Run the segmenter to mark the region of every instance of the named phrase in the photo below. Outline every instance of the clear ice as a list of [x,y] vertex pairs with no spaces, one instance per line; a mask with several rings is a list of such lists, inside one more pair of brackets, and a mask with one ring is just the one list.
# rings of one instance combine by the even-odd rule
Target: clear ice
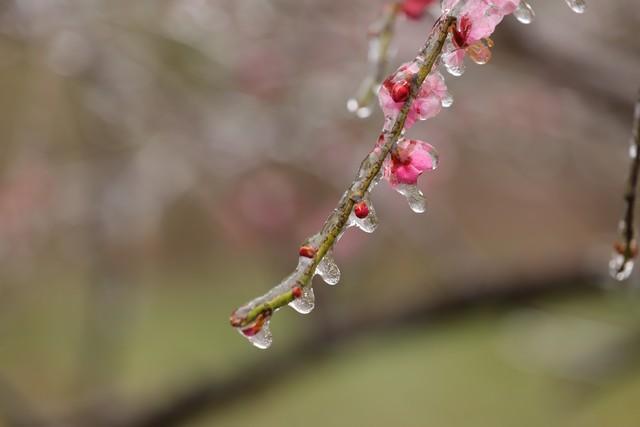
[[378,225],[378,219],[375,210],[369,199],[365,198],[369,211],[368,215],[364,218],[358,218],[352,209],[347,225],[349,228],[354,226],[367,233],[373,233]]
[[395,190],[406,198],[410,207],[413,212],[418,213],[422,213],[426,211],[426,202],[425,198],[423,194],[415,184],[399,184],[395,186]]
[[313,289],[310,284],[302,288],[302,296],[290,302],[289,305],[291,307],[299,313],[303,314],[307,314],[311,312],[314,308],[315,304],[315,298]]
[[534,10],[528,2],[524,0],[521,0],[517,8],[513,14],[520,23],[525,24],[530,24],[533,20],[535,16]]
[[341,274],[339,268],[334,260],[331,252],[327,252],[323,258],[316,268],[316,272],[327,284],[331,285],[335,285],[339,282]]
[[565,0],[568,6],[576,13],[583,14],[586,10],[586,1],[584,0]]

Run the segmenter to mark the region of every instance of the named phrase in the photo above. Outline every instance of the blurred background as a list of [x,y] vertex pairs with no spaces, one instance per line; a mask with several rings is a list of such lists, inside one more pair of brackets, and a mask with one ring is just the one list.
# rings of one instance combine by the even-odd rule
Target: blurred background
[[[266,352],[253,348],[227,324],[231,310],[272,287],[295,267],[298,244],[317,231],[377,138],[383,120],[378,109],[367,121],[351,117],[344,106],[366,74],[367,27],[380,14],[384,1],[296,0],[2,0],[0,10],[0,425],[13,426],[537,426],[637,426],[640,421],[640,306],[637,273],[624,285],[607,280],[607,264],[622,211],[633,103],[640,81],[640,7],[636,0],[592,1],[585,16],[573,14],[561,0],[532,2],[538,17],[527,27],[508,17],[495,34],[494,60],[486,66],[470,65],[462,78],[446,77],[455,104],[431,121],[417,124],[409,134],[434,144],[441,154],[441,168],[420,180],[429,204],[427,215],[412,214],[403,198],[381,184],[372,197],[382,224],[372,236],[351,229],[335,250],[343,280],[332,289],[316,279],[317,309],[305,317],[285,308],[273,319],[274,345]],[[433,23],[428,17],[422,22],[398,22],[394,66],[413,57]]]

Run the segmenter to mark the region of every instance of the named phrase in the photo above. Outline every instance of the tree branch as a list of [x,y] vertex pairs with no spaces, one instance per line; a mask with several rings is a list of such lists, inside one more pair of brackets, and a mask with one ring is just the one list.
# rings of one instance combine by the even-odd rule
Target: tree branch
[[275,310],[293,301],[296,293],[294,284],[302,288],[311,286],[311,281],[320,263],[345,229],[355,204],[365,196],[379,174],[384,160],[402,135],[408,112],[422,84],[433,68],[442,51],[449,29],[455,22],[455,16],[443,16],[435,24],[425,44],[414,61],[419,65],[419,71],[413,76],[409,95],[392,125],[384,128],[380,136],[381,143],[365,157],[361,164],[355,179],[340,200],[337,206],[326,221],[319,234],[309,238],[305,245],[310,246],[312,251],[309,261],[301,264],[292,275],[295,280],[283,283],[287,286],[277,286],[269,292],[238,309],[231,316],[230,321],[233,327],[244,328],[256,321],[264,321],[270,317]]
[[636,239],[635,220],[635,209],[640,166],[640,90],[635,106],[632,133],[630,144],[629,153],[631,160],[624,197],[625,203],[625,210],[620,229],[621,236],[623,240],[622,242],[617,242],[614,246],[616,252],[611,261],[610,267],[612,276],[619,280],[623,280],[629,277],[633,268],[633,260],[637,256],[638,250]]

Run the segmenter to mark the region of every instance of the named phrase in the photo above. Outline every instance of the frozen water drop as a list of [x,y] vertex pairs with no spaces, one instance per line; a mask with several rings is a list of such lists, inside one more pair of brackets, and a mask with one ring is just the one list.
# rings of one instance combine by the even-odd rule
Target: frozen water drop
[[568,6],[576,13],[583,14],[586,10],[586,1],[584,0],[565,0]]
[[631,259],[626,259],[622,254],[614,253],[610,261],[609,266],[610,275],[616,280],[621,281],[628,279],[631,274],[633,270],[634,265],[634,261]]
[[291,307],[299,313],[303,314],[307,314],[311,312],[314,308],[315,304],[315,298],[313,289],[310,285],[302,288],[302,296],[299,298],[297,298],[290,302],[289,305]]
[[368,214],[363,218],[358,218],[353,210],[349,218],[349,226],[356,226],[361,230],[367,233],[373,233],[378,225],[378,219],[375,210],[372,205],[369,201],[365,199],[368,207]]
[[360,105],[359,101],[354,98],[350,98],[347,102],[347,110],[352,113],[355,113],[357,117],[362,119],[367,118],[371,115],[372,111],[372,107],[365,105]]
[[447,108],[451,107],[454,101],[454,99],[452,95],[448,92],[442,97],[441,102],[441,104],[443,108]]
[[396,191],[406,197],[407,200],[412,211],[416,213],[424,213],[426,210],[426,201],[422,192],[418,188],[415,184],[400,184],[395,187]]
[[636,159],[637,155],[638,157],[638,152],[637,145],[634,143],[632,143],[629,148],[629,157],[632,159]]
[[329,251],[323,258],[316,268],[316,273],[321,276],[326,283],[330,285],[335,285],[339,282],[341,274],[339,269],[332,255]]
[[238,330],[241,335],[248,339],[251,344],[260,349],[266,349],[271,346],[273,339],[270,327],[270,320],[268,319],[264,320],[260,318],[250,326]]
[[347,110],[350,112],[355,113],[359,109],[359,105],[357,100],[354,98],[350,98],[347,102]]
[[357,117],[362,119],[367,118],[371,115],[372,111],[372,109],[371,108],[367,106],[364,106],[357,109],[356,114]]
[[465,66],[463,61],[459,61],[452,58],[447,55],[449,54],[442,54],[443,61],[445,68],[449,74],[458,77],[463,75],[465,70]]
[[524,0],[521,0],[518,6],[513,14],[520,23],[525,24],[530,24],[533,20],[535,16],[535,12],[529,3]]

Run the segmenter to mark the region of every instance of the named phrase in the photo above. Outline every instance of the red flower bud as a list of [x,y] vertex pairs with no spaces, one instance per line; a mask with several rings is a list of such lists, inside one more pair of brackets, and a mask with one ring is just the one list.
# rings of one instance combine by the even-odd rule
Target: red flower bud
[[[626,256],[627,254],[627,247],[625,243],[619,241],[614,243],[614,249],[618,254]],[[638,254],[638,246],[636,241],[632,240],[629,245],[628,254],[631,258],[635,258]]]
[[404,102],[408,98],[410,90],[410,84],[405,80],[403,80],[394,84],[391,90],[390,94],[393,101],[397,103],[400,102]]
[[316,250],[316,249],[310,246],[304,245],[300,247],[299,251],[299,255],[303,257],[309,258],[313,258],[315,256]]
[[295,299],[298,299],[302,297],[303,292],[301,287],[300,286],[296,286],[292,288],[292,294]]
[[354,207],[354,213],[357,217],[361,219],[366,218],[369,214],[369,208],[366,202],[364,201],[359,201]]

